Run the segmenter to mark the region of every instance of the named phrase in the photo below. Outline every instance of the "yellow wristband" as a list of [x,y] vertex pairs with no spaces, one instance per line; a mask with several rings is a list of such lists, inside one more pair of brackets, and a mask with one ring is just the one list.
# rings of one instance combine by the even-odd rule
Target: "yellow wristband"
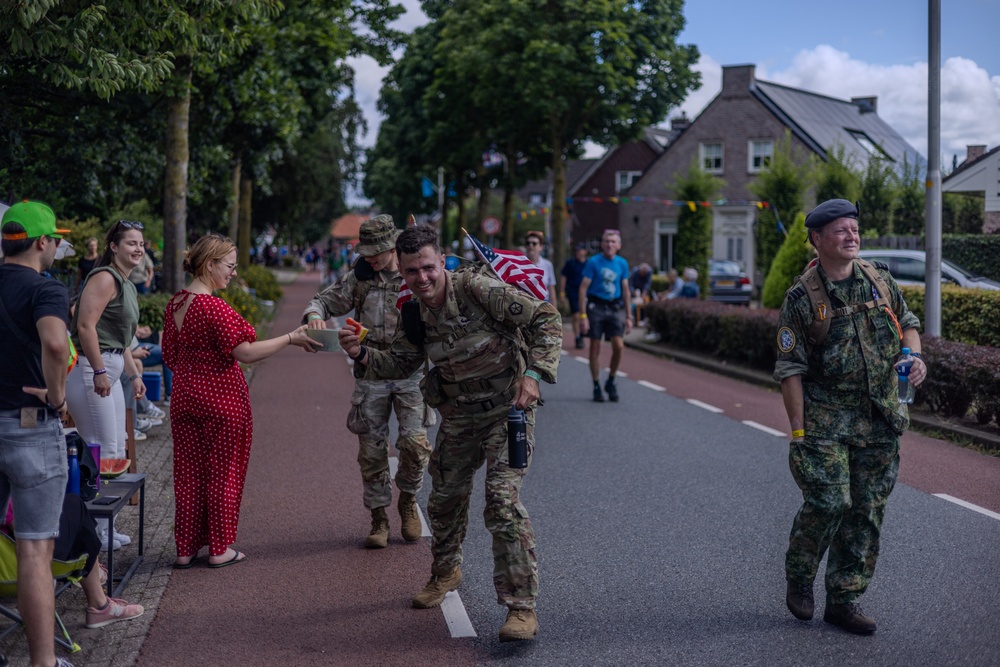
[[587,314],[585,313],[580,313],[579,315],[580,319],[587,319]]
[[803,429],[799,429],[797,430],[793,430],[792,432],[792,436],[793,438],[797,438],[804,437],[805,435],[805,430]]

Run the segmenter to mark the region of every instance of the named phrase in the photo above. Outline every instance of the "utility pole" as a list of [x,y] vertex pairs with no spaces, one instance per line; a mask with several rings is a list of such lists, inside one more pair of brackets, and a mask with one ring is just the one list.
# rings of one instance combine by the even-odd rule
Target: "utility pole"
[[941,312],[942,211],[941,198],[940,138],[940,90],[941,68],[940,33],[940,0],[929,0],[928,98],[928,155],[925,211],[926,215],[925,230],[925,292],[924,335],[941,336]]

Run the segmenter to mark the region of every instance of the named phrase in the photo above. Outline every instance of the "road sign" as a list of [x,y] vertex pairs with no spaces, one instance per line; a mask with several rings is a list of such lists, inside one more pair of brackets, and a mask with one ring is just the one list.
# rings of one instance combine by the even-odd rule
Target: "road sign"
[[481,226],[483,233],[490,236],[498,234],[501,229],[501,222],[496,216],[487,216],[482,221]]

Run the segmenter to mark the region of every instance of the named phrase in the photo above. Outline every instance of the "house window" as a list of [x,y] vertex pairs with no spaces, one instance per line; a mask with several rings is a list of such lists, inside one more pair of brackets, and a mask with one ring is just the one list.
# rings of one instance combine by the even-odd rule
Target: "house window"
[[770,164],[773,155],[774,143],[770,140],[752,140],[749,142],[748,153],[749,160],[748,167],[748,173],[758,173]]
[[628,191],[634,183],[634,182],[638,180],[642,172],[636,171],[616,171],[615,190],[616,194]]
[[880,157],[889,157],[868,135],[863,132],[855,130],[848,130],[848,132],[869,155]]
[[529,200],[528,202],[529,206],[540,206],[544,205],[545,201],[545,195],[541,193],[531,193],[529,196]]
[[723,144],[719,143],[704,143],[700,145],[700,157],[702,168],[705,172],[712,173],[723,173]]
[[741,263],[741,266],[744,259],[744,238],[740,237],[735,238],[731,237],[727,239],[727,259]]

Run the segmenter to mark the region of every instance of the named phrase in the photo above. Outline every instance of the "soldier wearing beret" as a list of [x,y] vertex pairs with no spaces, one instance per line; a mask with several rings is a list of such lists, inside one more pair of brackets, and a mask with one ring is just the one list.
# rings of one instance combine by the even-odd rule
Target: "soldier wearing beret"
[[484,520],[493,537],[494,583],[498,601],[509,609],[499,635],[501,641],[529,640],[539,631],[535,605],[538,589],[538,575],[533,528],[519,494],[526,469],[510,468],[507,449],[507,414],[512,403],[526,412],[529,466],[534,444],[535,407],[539,396],[539,381],[555,383],[562,338],[561,318],[555,307],[491,276],[471,270],[447,271],[434,227],[419,225],[407,228],[397,241],[401,273],[415,298],[402,315],[403,330],[397,333],[387,351],[362,346],[353,331],[345,328],[339,333],[342,346],[355,361],[355,375],[386,378],[406,377],[429,361],[435,364],[423,383],[425,399],[440,410],[442,421],[429,467],[433,484],[427,507],[432,536],[432,577],[411,602],[415,608],[430,608],[440,605],[446,594],[461,584],[462,542],[467,530],[470,499],[476,471],[486,463]]
[[[422,529],[416,504],[416,495],[421,487],[431,448],[425,430],[435,419],[433,411],[425,405],[419,386],[424,371],[419,368],[398,379],[357,379],[347,426],[359,439],[359,463],[364,484],[363,501],[372,514],[371,530],[365,542],[367,548],[384,548],[388,545],[389,525],[385,508],[391,504],[392,493],[388,459],[390,414],[395,407],[399,430],[396,447],[399,452],[399,464],[395,479],[399,492],[397,507],[401,520],[401,533],[406,542],[419,539]],[[361,224],[356,250],[360,256],[354,267],[332,285],[318,293],[305,309],[302,320],[312,329],[326,329],[326,319],[351,313],[368,331],[364,343],[374,350],[387,349],[397,326],[399,312],[396,307],[401,278],[394,244],[399,233],[390,215],[378,215]]]
[[[794,520],[785,561],[788,609],[800,620],[811,620],[814,612],[813,582],[824,553],[828,552],[824,620],[853,633],[870,634],[876,630],[876,622],[862,612],[857,602],[871,581],[879,551],[879,537],[886,504],[898,476],[900,436],[908,426],[907,406],[898,402],[895,363],[902,347],[909,347],[917,358],[909,377],[915,387],[927,376],[920,354],[919,321],[909,310],[885,264],[867,265],[859,258],[858,205],[839,198],[821,203],[806,218],[807,235],[817,252],[818,264],[787,292],[780,314],[774,379],[779,380],[792,432],[789,455],[791,472],[803,495],[803,503]],[[814,322],[825,320],[830,326],[824,337],[815,336]],[[819,305],[806,287],[825,293],[826,301]]]

